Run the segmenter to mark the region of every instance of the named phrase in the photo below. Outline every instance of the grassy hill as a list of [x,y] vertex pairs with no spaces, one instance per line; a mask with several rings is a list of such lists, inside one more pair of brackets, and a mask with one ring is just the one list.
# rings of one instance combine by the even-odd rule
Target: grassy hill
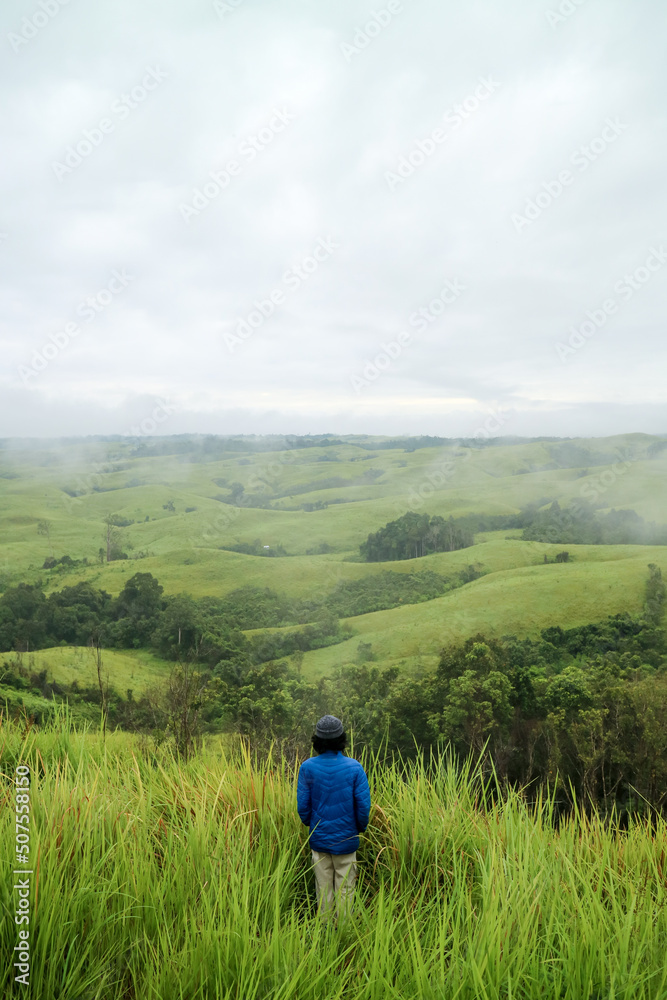
[[[338,583],[385,571],[408,572],[428,568],[447,575],[474,563],[483,577],[435,600],[348,619],[357,635],[343,644],[307,653],[303,668],[317,674],[354,657],[359,640],[370,643],[381,661],[431,662],[444,642],[482,630],[494,634],[533,633],[549,624],[573,625],[641,607],[647,562],[656,562],[667,572],[665,547],[618,545],[569,545],[571,564],[543,565],[564,546],[520,541],[518,530],[478,533],[474,547],[393,563],[361,563],[357,551],[367,535],[410,510],[447,517],[471,514],[516,514],[530,502],[544,507],[556,499],[563,505],[584,498],[600,510],[631,508],[647,520],[664,521],[667,475],[667,440],[637,433],[604,439],[448,442],[436,447],[418,447],[419,441],[355,437],[293,442],[290,448],[273,439],[183,438],[0,442],[0,589],[21,582],[40,582],[48,593],[84,579],[116,595],[134,572],[151,572],[170,594],[223,595],[244,585],[266,586],[293,598],[326,594]],[[126,560],[100,561],[108,514],[130,523],[118,530]],[[281,545],[287,556],[267,557],[228,551],[240,543],[255,544],[268,554]],[[68,555],[79,563],[69,568],[42,569],[45,558]],[[51,657],[55,670],[68,654]]]
[[[156,684],[163,682],[174,664],[141,650],[122,651],[103,650],[103,679],[109,678],[109,683],[122,695],[130,688],[135,696],[139,696]],[[64,646],[39,650],[21,655],[21,664],[32,672],[47,671],[48,678],[60,683],[70,684],[76,680],[81,688],[88,687],[97,689],[98,681],[95,660],[91,651],[88,647]],[[3,659],[9,660],[13,654],[0,654]]]
[[[630,547],[627,555],[617,551],[627,547],[600,547],[608,550],[616,549],[616,555],[607,550],[605,559],[559,564],[523,566],[493,572],[457,590],[423,604],[410,605],[347,619],[358,634],[344,643],[305,653],[303,671],[316,675],[329,673],[335,667],[355,660],[358,642],[371,643],[374,655],[381,664],[434,665],[439,651],[445,645],[458,642],[480,631],[492,637],[508,634],[536,636],[541,630],[556,622],[566,629],[622,612],[639,613],[643,604],[643,587],[648,562],[659,561],[667,571],[665,553],[650,547]],[[576,560],[580,556],[579,550],[596,547],[573,547]]]

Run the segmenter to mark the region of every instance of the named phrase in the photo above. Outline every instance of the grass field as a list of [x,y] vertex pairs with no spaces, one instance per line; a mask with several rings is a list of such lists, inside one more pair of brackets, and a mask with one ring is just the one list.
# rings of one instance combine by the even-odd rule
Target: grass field
[[[82,735],[58,718],[50,728],[28,732],[5,720],[0,726],[0,748],[6,804],[0,819],[0,843],[6,864],[13,864],[15,841],[13,778],[17,764],[30,769],[29,913],[30,995],[57,1000],[261,1000],[443,1000],[530,1000],[547,997],[568,1000],[663,1000],[667,994],[667,884],[664,871],[667,828],[659,817],[651,827],[633,820],[625,833],[595,816],[576,815],[554,827],[550,797],[538,796],[534,810],[514,791],[484,808],[484,786],[493,788],[493,778],[470,768],[458,771],[442,762],[430,774],[415,764],[405,773],[367,761],[372,799],[371,820],[358,853],[359,874],[353,915],[338,927],[317,917],[307,836],[295,810],[295,760],[255,763],[218,739],[209,742],[201,756],[185,764],[127,734]],[[28,995],[28,988],[11,981],[18,926],[8,918],[0,926],[0,989],[5,997]],[[3,911],[13,914],[18,898],[9,877],[0,882]]]
[[[158,683],[162,683],[174,665],[142,650],[122,651],[104,650],[102,655],[103,679],[109,678],[109,683],[120,693],[124,695],[129,687],[132,691],[136,698]],[[78,682],[79,687],[98,687],[97,669],[93,654],[88,647],[61,646],[20,655],[20,663],[32,672],[47,671],[48,678],[63,683]],[[12,660],[17,654],[0,654],[0,660]]]
[[[389,568],[397,572],[410,572],[425,566],[446,574],[467,565],[473,552],[486,575],[435,600],[346,619],[355,634],[345,642],[305,653],[302,668],[304,676],[321,676],[340,666],[355,661],[359,642],[371,643],[376,661],[383,667],[401,664],[409,668],[434,665],[441,648],[481,631],[491,636],[510,634],[533,636],[555,622],[566,628],[585,624],[621,612],[638,613],[643,605],[643,587],[649,562],[660,564],[667,576],[667,554],[662,547],[636,546],[570,546],[573,563],[544,565],[543,553],[550,557],[562,547],[539,543],[526,543],[489,537],[474,548],[393,563],[372,564],[334,563],[341,575],[331,573],[331,587],[339,578],[350,579]],[[137,695],[167,675],[172,665],[144,651],[109,651],[104,652],[104,668],[116,690],[123,694],[130,687]],[[24,655],[24,665],[47,670],[50,679],[96,686],[97,682],[91,655],[85,647],[58,647]],[[280,577],[269,574],[243,579],[244,583],[251,582],[297,596],[303,593],[301,586],[290,589]],[[255,560],[271,567],[286,560]],[[532,561],[527,565],[520,564],[525,557]],[[318,585],[313,578],[311,593]]]
[[[435,663],[435,656],[444,645],[456,643],[478,632],[493,636],[509,635],[536,636],[540,630],[554,623],[570,627],[601,620],[608,615],[623,611],[638,613],[643,605],[643,586],[648,561],[658,561],[661,556],[648,547],[640,555],[603,561],[529,566],[489,574],[441,597],[421,604],[406,606],[347,619],[358,634],[344,643],[305,653],[303,671],[313,675],[327,674],[333,667],[354,661],[358,642],[372,643],[375,658],[384,666],[416,660],[427,665]],[[662,563],[667,571],[667,561],[662,555]]]
[[[267,586],[292,598],[327,594],[340,580],[354,580],[389,569],[398,573],[430,568],[446,575],[474,563],[485,576],[436,600],[349,619],[356,636],[342,645],[307,653],[303,669],[315,675],[353,658],[359,639],[370,643],[381,662],[432,663],[443,643],[460,639],[480,630],[493,634],[533,634],[549,624],[576,625],[642,606],[647,563],[655,562],[667,573],[667,548],[643,546],[569,546],[571,564],[543,565],[564,546],[520,541],[512,531],[479,534],[472,548],[394,563],[368,564],[358,561],[358,546],[369,534],[409,510],[442,515],[517,513],[524,504],[588,499],[602,510],[630,507],[649,520],[663,522],[667,505],[667,450],[662,439],[636,433],[615,438],[419,448],[381,448],[382,439],[344,438],[342,444],[282,451],[213,453],[209,461],[199,438],[185,450],[180,438],[148,441],[0,442],[0,586],[40,580],[48,593],[84,579],[116,595],[134,572],[151,572],[169,594],[222,595],[243,585]],[[104,517],[110,513],[134,522],[121,530],[129,560],[99,562],[98,551],[104,544]],[[243,555],[219,547],[258,540],[261,545],[282,546],[290,554],[282,559]],[[89,560],[66,571],[41,569],[46,556]],[[234,486],[275,509],[232,505],[230,498]],[[53,654],[53,670],[76,669],[72,654]],[[129,653],[145,674],[163,669]],[[284,508],[327,501],[325,509],[308,511]],[[133,681],[131,666],[119,666],[118,675]],[[49,535],[37,531],[42,520],[49,521]],[[165,454],[154,454],[157,441]]]

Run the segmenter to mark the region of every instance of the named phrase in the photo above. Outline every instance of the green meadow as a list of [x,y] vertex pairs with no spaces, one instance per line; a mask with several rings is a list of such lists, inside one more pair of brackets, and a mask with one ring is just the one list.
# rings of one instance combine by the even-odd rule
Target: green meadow
[[[280,443],[251,439],[186,438],[0,442],[0,587],[40,581],[47,593],[83,580],[116,595],[135,572],[153,573],[168,594],[223,595],[245,585],[265,587],[295,599],[326,594],[338,583],[389,570],[408,573],[428,569],[447,575],[473,564],[482,577],[431,601],[349,618],[354,637],[339,645],[306,653],[302,670],[315,676],[353,659],[359,640],[372,643],[375,657],[385,663],[432,664],[443,644],[482,631],[490,635],[533,635],[553,623],[568,628],[623,611],[641,611],[647,563],[667,568],[664,546],[616,545],[568,545],[569,564],[547,564],[564,545],[522,541],[518,530],[478,532],[473,547],[396,562],[361,563],[358,546],[374,531],[410,510],[444,516],[515,514],[528,504],[546,506],[556,499],[562,507],[585,498],[600,511],[631,509],[648,521],[663,523],[666,505],[667,453],[666,440],[638,433],[601,439],[451,442],[435,447],[415,447],[415,442],[348,436],[275,451]],[[130,651],[115,665],[128,688],[159,675],[164,665]],[[104,561],[105,516],[129,523],[117,530],[127,559]],[[40,656],[55,678],[83,669],[69,652]],[[245,543],[267,553],[277,549],[286,555],[267,557],[228,550]],[[44,560],[68,556],[76,562],[68,568],[43,569]],[[137,661],[136,675],[126,662]],[[38,530],[46,520],[49,533]]]
[[[69,684],[76,681],[80,688],[97,688],[98,681],[94,651],[87,647],[75,646],[60,646],[21,654],[21,663],[32,672],[46,671],[49,678]],[[105,650],[103,660],[104,673],[114,678],[114,685],[122,695],[129,689],[137,696],[162,683],[173,665],[143,650],[131,651]]]
[[[18,765],[29,776],[30,826],[29,925],[30,987],[12,981],[17,929],[11,918],[0,924],[0,988],[4,997],[34,996],[58,1000],[263,1000],[443,1000],[533,1000],[538,998],[660,1000],[667,996],[666,828],[664,819],[632,821],[625,831],[593,814],[578,812],[556,824],[553,798],[540,792],[532,808],[517,791],[501,792],[493,773],[474,766],[455,767],[443,758],[433,764],[383,765],[364,757],[372,794],[371,818],[357,856],[359,870],[353,914],[337,925],[324,922],[315,912],[311,855],[295,809],[296,761],[281,756],[258,761],[229,741],[212,737],[198,756],[186,763],[128,733],[75,733],[62,715],[38,730],[0,719],[3,790],[7,804],[14,801],[13,776]],[[5,808],[0,818],[2,858],[14,859],[14,808]],[[3,913],[13,914],[18,898],[9,876],[0,883]]]

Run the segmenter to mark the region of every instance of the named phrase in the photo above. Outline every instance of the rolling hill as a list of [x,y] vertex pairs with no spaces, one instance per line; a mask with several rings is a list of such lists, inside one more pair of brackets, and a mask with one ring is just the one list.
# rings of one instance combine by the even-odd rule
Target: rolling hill
[[[250,438],[81,439],[55,442],[10,440],[0,441],[0,590],[20,582],[40,582],[48,593],[85,579],[115,595],[136,571],[153,573],[169,594],[222,595],[246,585],[267,587],[293,598],[327,594],[340,580],[356,580],[388,569],[399,573],[430,569],[446,575],[475,564],[482,577],[434,600],[347,619],[356,634],[344,643],[306,653],[304,670],[318,675],[354,658],[358,641],[370,642],[380,662],[432,663],[443,643],[483,630],[493,634],[531,634],[550,624],[573,625],[641,607],[647,563],[667,566],[664,546],[610,545],[568,545],[571,563],[544,565],[563,545],[521,541],[519,529],[477,533],[473,547],[392,563],[361,563],[358,548],[369,534],[409,510],[450,517],[472,514],[516,514],[529,503],[544,508],[556,499],[563,506],[584,499],[600,511],[632,509],[645,519],[662,523],[667,490],[667,440],[638,433],[604,439],[444,442],[436,446],[418,441],[355,437],[281,440]],[[105,562],[105,517],[116,518],[119,543],[128,558]],[[70,556],[72,565],[43,569],[45,559]],[[266,555],[249,555],[229,549],[246,543]]]

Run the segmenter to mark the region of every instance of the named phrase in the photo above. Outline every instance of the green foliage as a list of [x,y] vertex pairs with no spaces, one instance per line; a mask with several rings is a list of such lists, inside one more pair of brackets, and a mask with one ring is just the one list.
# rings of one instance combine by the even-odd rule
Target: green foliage
[[522,514],[492,514],[474,513],[456,517],[455,524],[464,532],[475,534],[481,532],[489,532],[516,529],[523,526]]
[[569,664],[557,675],[550,680],[546,688],[544,699],[547,709],[552,712],[562,711],[565,718],[591,707],[593,698],[586,671],[577,664]]
[[103,591],[97,590],[87,583],[80,583],[70,587],[66,587],[50,595],[47,602],[49,610],[48,629],[54,640],[61,641],[74,645],[86,645],[97,630],[103,620],[112,614],[112,601],[110,595]]
[[[317,718],[317,712],[334,711],[355,734],[355,741],[377,750],[386,745],[408,756],[447,744],[463,759],[471,752],[487,754],[500,777],[510,783],[545,785],[559,771],[558,793],[563,806],[571,805],[571,790],[606,810],[638,808],[636,789],[654,808],[665,808],[661,785],[667,777],[667,694],[667,636],[646,618],[617,617],[575,629],[549,628],[537,641],[509,636],[498,639],[479,634],[443,650],[436,672],[407,677],[398,667],[385,668],[369,660],[370,644],[359,644],[358,662],[340,668],[316,685],[308,682],[287,661],[277,664],[255,664],[248,670],[231,663],[226,668],[243,688],[243,734],[267,739],[269,717],[271,738],[294,740],[297,719]],[[262,722],[256,734],[251,725],[254,717]],[[253,709],[254,690],[262,705]],[[653,699],[647,715],[647,699]]]
[[0,599],[0,649],[9,650],[19,647],[36,649],[43,645],[47,637],[47,618],[46,597],[39,586],[21,583],[17,586],[9,588],[5,591]]
[[223,598],[204,600],[201,604],[231,623],[242,629],[252,629],[283,626],[298,621],[294,616],[292,603],[267,587],[246,586],[236,589]]
[[660,568],[654,564],[649,564],[650,575],[646,585],[646,614],[652,622],[658,623],[661,619],[664,613],[665,600],[667,595],[667,590],[665,586]]
[[373,660],[374,656],[371,643],[360,642],[357,647],[357,663],[361,664]]
[[149,644],[150,638],[155,628],[155,618],[162,609],[162,598],[163,588],[150,573],[136,573],[126,583],[121,592],[113,603],[111,611],[112,621],[102,630],[103,640],[107,644],[138,648]]
[[65,555],[59,558],[51,556],[46,558],[42,566],[43,569],[56,569],[62,572],[66,572],[78,566],[87,565],[88,561],[85,557],[83,560],[72,559],[69,555]]
[[388,571],[383,571],[372,576],[352,581],[341,581],[324,599],[326,606],[339,617],[345,618],[399,606],[403,604],[415,604],[438,597],[461,583],[459,579],[447,578],[433,571],[426,571],[419,573],[399,573]]
[[[315,683],[301,673],[303,651],[340,639],[337,619],[330,615],[302,629],[255,634],[249,638],[184,594],[168,600],[153,640],[162,653],[189,665],[190,681],[176,673],[166,693],[124,698],[110,685],[107,708],[109,724],[169,735],[188,753],[194,730],[193,711],[205,731],[229,730],[251,738],[259,746],[276,739],[291,747],[301,743],[316,717],[330,711],[342,718],[357,742],[378,751],[386,745],[408,757],[448,744],[461,759],[483,750],[503,782],[544,786],[559,772],[558,797],[564,808],[572,802],[571,792],[606,809],[636,810],[644,800],[655,809],[665,809],[664,788],[667,783],[667,634],[649,617],[614,616],[605,621],[571,629],[550,627],[537,639],[478,635],[443,649],[436,671],[409,675],[396,666],[388,668],[374,661],[371,643],[357,643],[357,660]],[[81,712],[101,703],[97,688],[48,681],[46,669],[24,669],[20,657],[5,663],[1,681],[12,705],[24,700],[42,720],[51,711],[43,698],[66,698]],[[80,614],[103,610],[109,601],[91,588],[74,594]],[[15,607],[36,598],[23,590],[9,595]],[[176,733],[178,717],[187,721],[180,736]],[[60,593],[63,611],[70,610]]]
[[[96,440],[52,446],[11,444],[2,449],[0,483],[5,560],[0,587],[10,590],[8,602],[0,603],[0,645],[62,653],[65,643],[86,644],[95,634],[115,650],[131,650],[119,690],[134,686],[137,702],[150,672],[141,668],[149,648],[175,663],[189,656],[203,673],[224,662],[245,673],[288,657],[305,684],[298,703],[312,705],[319,689],[345,706],[345,685],[357,693],[349,711],[363,719],[364,739],[375,746],[385,733],[405,752],[432,745],[447,730],[464,753],[467,740],[489,738],[489,753],[506,780],[540,780],[559,759],[567,779],[599,796],[630,803],[633,767],[644,783],[652,765],[660,775],[660,684],[665,657],[660,576],[644,588],[644,566],[661,562],[662,551],[615,545],[531,542],[516,537],[556,496],[563,510],[578,511],[580,496],[595,497],[592,524],[604,524],[608,540],[660,540],[640,532],[632,507],[650,524],[664,515],[665,444],[649,436],[625,435],[609,440],[484,442],[322,436],[314,439],[175,437],[154,442]],[[433,577],[414,573],[411,562],[391,567],[354,558],[360,542],[409,504],[421,517],[424,508],[468,534],[496,532],[496,537],[477,537],[474,550],[426,551]],[[114,602],[132,573],[122,550],[150,554],[144,564],[165,589],[154,615],[116,613]],[[463,662],[460,671],[438,689],[431,674],[442,644],[451,651],[479,632],[496,665],[486,673]],[[46,703],[42,674],[49,660],[37,658],[39,666],[4,689],[41,711]],[[154,702],[133,718],[126,698],[118,694],[115,719],[148,731],[158,717]],[[19,580],[46,592],[23,617],[12,605]],[[279,538],[291,558],[253,558],[254,541]],[[658,702],[647,705],[647,732],[632,692],[649,691],[653,678]],[[126,538],[93,566],[106,517],[110,542]],[[48,542],[72,558],[42,572]],[[82,464],[100,471],[82,476],[68,498],[62,487]],[[64,587],[60,571],[77,586],[86,580],[99,599]],[[509,680],[512,717],[507,721],[503,681],[489,676],[494,672]],[[197,511],[165,518],[163,507],[171,498],[178,513],[197,505]],[[584,675],[587,696],[565,700]],[[354,620],[347,632],[321,615]],[[544,566],[567,549],[572,564]],[[310,515],[289,508],[291,498],[314,509]],[[222,725],[219,703],[205,725]],[[485,578],[461,590],[460,584],[474,581],[483,563]],[[627,607],[635,618],[607,619]],[[47,518],[51,536],[41,536],[36,529]],[[545,625],[555,629],[550,640],[538,637]],[[364,691],[374,709],[362,715]],[[56,697],[79,698],[79,693],[63,689]],[[257,635],[259,629],[281,629],[280,635]],[[236,543],[246,551],[226,551]]]
[[168,658],[175,658],[181,653],[186,654],[198,646],[203,629],[203,617],[198,604],[189,594],[179,594],[166,599],[163,609],[151,634],[152,645],[161,656]]
[[291,655],[299,650],[306,651],[333,645],[349,637],[349,631],[344,631],[337,618],[324,608],[317,616],[319,620],[300,629],[261,633],[252,636],[250,640],[250,654],[253,662],[261,662]]
[[309,699],[305,695],[310,694],[309,686],[286,661],[273,661],[255,664],[244,669],[236,662],[231,661],[219,663],[214,672],[219,685],[219,700],[217,709],[222,725],[229,730],[252,737],[256,745],[265,744],[277,738],[283,740],[303,738],[304,730],[310,725],[305,713]]
[[441,741],[450,743],[463,750],[470,748],[480,753],[488,737],[498,737],[508,726],[512,716],[511,696],[512,687],[508,678],[501,671],[489,670],[481,673],[474,669],[468,669],[460,676],[452,680],[448,686],[445,703],[440,713],[430,718],[435,737]]
[[106,519],[106,523],[112,526],[121,528],[130,526],[135,523],[133,519],[126,518],[121,515],[116,513],[111,515]]
[[340,582],[327,594],[311,600],[290,600],[266,587],[243,586],[221,598],[193,598],[186,593],[163,598],[163,588],[150,573],[135,573],[126,583],[116,599],[84,582],[46,596],[37,588],[26,585],[9,589],[0,600],[0,649],[12,649],[16,643],[23,648],[42,648],[61,642],[82,646],[98,633],[105,644],[119,648],[153,647],[162,657],[173,658],[192,654],[210,663],[216,649],[227,647],[231,633],[307,623],[307,629],[274,635],[264,634],[253,639],[254,656],[270,659],[301,650],[315,649],[346,638],[336,619],[433,599],[480,574],[469,566],[450,579],[433,572],[402,574],[386,571],[361,580]]
[[524,540],[566,544],[638,544],[667,545],[667,528],[646,523],[634,510],[612,510],[605,514],[596,514],[592,506],[583,499],[563,510],[556,499],[547,509],[538,510],[535,506],[524,509],[522,520],[525,525],[522,536]]
[[129,617],[133,619],[145,619],[153,617],[161,608],[163,588],[150,573],[135,573],[126,583],[114,603],[114,612],[117,618]]
[[446,522],[443,517],[409,512],[396,520],[388,523],[378,531],[369,535],[366,541],[360,547],[360,555],[368,562],[401,560],[421,557],[435,552],[452,551],[473,545],[474,539],[472,533],[457,525],[451,516]]

